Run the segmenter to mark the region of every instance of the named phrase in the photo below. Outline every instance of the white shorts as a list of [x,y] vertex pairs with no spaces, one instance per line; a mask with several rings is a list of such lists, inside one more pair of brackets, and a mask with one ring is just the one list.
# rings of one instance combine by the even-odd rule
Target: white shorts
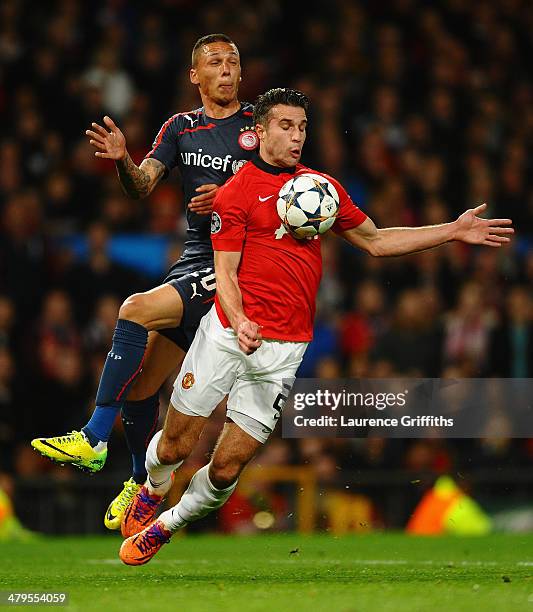
[[294,381],[296,372],[301,362],[308,343],[264,339],[260,347],[251,355],[246,355],[239,349],[237,337],[232,329],[222,327],[214,306],[202,319],[193,341],[174,384],[171,402],[175,409],[187,415],[208,417],[228,393],[227,416],[253,437],[261,442],[265,442],[280,418],[284,400]]

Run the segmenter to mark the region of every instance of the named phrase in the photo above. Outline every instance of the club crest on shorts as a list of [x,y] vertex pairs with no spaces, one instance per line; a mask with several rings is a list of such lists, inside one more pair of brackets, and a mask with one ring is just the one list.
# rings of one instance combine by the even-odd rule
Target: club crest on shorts
[[259,142],[258,137],[255,131],[252,127],[247,126],[242,128],[238,140],[239,145],[245,150],[249,151],[253,150],[258,147]]
[[215,234],[219,232],[221,229],[222,223],[220,215],[216,212],[212,211],[211,222],[211,234]]
[[187,372],[184,376],[182,380],[182,388],[186,390],[190,389],[194,384],[195,380],[194,376],[192,372]]

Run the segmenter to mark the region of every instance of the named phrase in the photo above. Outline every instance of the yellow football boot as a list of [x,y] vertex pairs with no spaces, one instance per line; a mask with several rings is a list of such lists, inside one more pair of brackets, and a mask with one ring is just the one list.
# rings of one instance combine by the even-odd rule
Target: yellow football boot
[[105,463],[107,455],[107,444],[100,452],[92,447],[84,433],[80,431],[73,431],[65,435],[47,438],[39,438],[32,440],[31,444],[34,449],[44,456],[55,462],[62,464],[70,464],[75,466],[84,471],[93,473],[101,470]]
[[130,503],[142,486],[134,481],[132,477],[129,480],[123,483],[123,489],[110,504],[106,512],[104,519],[104,523],[107,528],[111,530],[115,530],[120,529],[122,520],[125,512]]

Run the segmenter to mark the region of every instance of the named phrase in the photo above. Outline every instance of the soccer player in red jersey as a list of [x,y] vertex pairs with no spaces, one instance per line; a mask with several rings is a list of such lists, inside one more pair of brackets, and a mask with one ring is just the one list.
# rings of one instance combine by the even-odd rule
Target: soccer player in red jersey
[[[234,490],[240,473],[271,433],[281,413],[280,401],[287,389],[286,382],[293,379],[312,335],[316,296],[321,276],[321,239],[301,240],[286,231],[276,210],[278,192],[285,182],[299,173],[314,172],[299,163],[306,135],[308,100],[302,93],[287,89],[273,89],[259,97],[254,110],[254,121],[260,144],[259,153],[219,190],[214,201],[211,230],[217,282],[215,305],[203,319],[176,381],[164,429],[152,439],[147,452],[148,481],[127,510],[122,526],[124,535],[129,536],[121,546],[120,557],[125,563],[134,565],[146,563],[176,531],[222,505]],[[513,230],[508,219],[485,220],[477,216],[484,206],[466,211],[454,222],[428,227],[379,229],[352,201],[338,181],[328,176],[340,196],[340,208],[332,230],[355,246],[374,256],[402,255],[438,246],[452,240],[497,247],[509,241]],[[152,523],[156,510],[170,486],[172,473],[190,453],[210,414],[225,395],[228,395],[226,423],[209,464],[197,471],[179,502]]]

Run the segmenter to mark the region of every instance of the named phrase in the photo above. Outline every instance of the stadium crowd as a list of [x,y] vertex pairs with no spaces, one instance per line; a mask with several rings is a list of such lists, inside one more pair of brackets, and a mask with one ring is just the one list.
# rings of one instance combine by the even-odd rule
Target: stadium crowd
[[[431,377],[530,377],[533,373],[532,283],[533,279],[533,192],[532,188],[533,86],[531,75],[533,4],[525,0],[442,0],[431,4],[415,0],[307,2],[306,7],[274,0],[206,2],[200,7],[189,0],[155,0],[149,4],[124,0],[85,3],[80,0],[58,0],[52,3],[6,0],[0,6],[0,404],[0,484],[9,487],[12,475],[26,476],[58,470],[32,452],[26,443],[37,435],[51,435],[81,425],[90,409],[121,301],[130,294],[156,285],[161,280],[113,261],[109,256],[108,241],[120,233],[151,233],[169,236],[169,263],[180,253],[184,230],[179,178],[175,173],[145,201],[130,201],[121,193],[113,164],[95,158],[83,131],[108,113],[124,131],[132,158],[139,164],[162,122],[173,113],[198,107],[197,93],[188,80],[190,50],[199,35],[221,31],[232,37],[239,47],[244,68],[240,99],[251,100],[271,86],[296,86],[311,97],[310,127],[303,162],[338,177],[358,204],[381,226],[441,223],[484,201],[491,216],[512,218],[518,235],[512,246],[494,250],[454,244],[418,255],[388,260],[372,259],[329,235],[323,240],[324,267],[315,337],[299,374],[326,378],[408,376]],[[532,465],[532,441],[480,440],[466,444],[441,441],[323,440],[288,441],[272,439],[258,462],[310,463],[327,487],[341,487],[360,470],[396,468],[442,472],[474,466]],[[87,234],[90,251],[82,260],[64,245],[66,236]],[[208,437],[196,461],[214,440]]]

